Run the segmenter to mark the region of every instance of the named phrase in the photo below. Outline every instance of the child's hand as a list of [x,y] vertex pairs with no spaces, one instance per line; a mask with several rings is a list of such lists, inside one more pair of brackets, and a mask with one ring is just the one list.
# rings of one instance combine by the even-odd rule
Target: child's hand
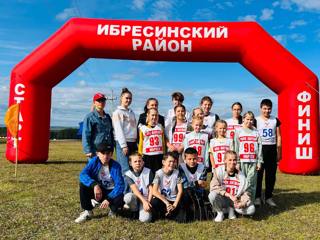
[[109,204],[108,200],[105,200],[101,203],[100,208],[104,209],[108,207],[109,205]]
[[282,156],[281,151],[281,147],[280,150],[278,148],[277,155],[277,161],[279,162],[281,160]]
[[96,201],[100,201],[102,197],[102,191],[99,185],[95,185],[94,188],[94,193],[95,199]]
[[124,147],[123,149],[122,147],[122,151],[125,156],[127,156],[129,151],[128,147]]
[[168,147],[171,152],[174,151],[175,151],[175,147],[171,144],[168,144]]
[[148,212],[150,212],[152,207],[153,206],[149,203],[151,202],[145,201],[143,201],[143,209]]
[[258,171],[261,170],[261,165],[259,163],[256,167],[257,172]]
[[237,197],[233,196],[234,195],[229,194],[229,198],[235,203],[238,201]]
[[167,204],[166,202],[166,208],[167,212],[166,215],[168,215],[173,209],[174,208],[172,204],[168,202]]
[[241,205],[239,201],[237,200],[238,201],[234,202],[234,207],[239,209],[240,207],[241,209]]

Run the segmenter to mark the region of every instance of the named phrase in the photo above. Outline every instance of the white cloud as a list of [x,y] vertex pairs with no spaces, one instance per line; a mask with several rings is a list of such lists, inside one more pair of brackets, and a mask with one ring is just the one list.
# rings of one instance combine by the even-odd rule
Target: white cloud
[[156,72],[148,72],[143,75],[146,77],[150,77],[151,78],[160,76],[160,73]]
[[86,74],[82,71],[77,71],[77,76],[82,77],[84,77]]
[[281,1],[277,1],[273,2],[272,6],[274,7],[278,7],[278,6],[283,9],[290,10],[291,10],[291,6],[292,4],[290,0],[279,0]]
[[21,42],[14,42],[0,41],[0,48],[9,50],[22,51],[29,51],[33,49],[35,47],[33,46],[28,46],[25,44],[21,44]]
[[61,12],[59,13],[55,16],[56,20],[63,21],[64,21],[72,17],[74,17],[78,15],[76,9],[77,8],[67,8],[65,9]]
[[309,10],[314,11],[312,10],[319,11],[320,11],[320,1],[318,0],[291,0],[293,3],[297,5],[299,10],[302,11],[307,10],[307,11]]
[[208,21],[213,20],[214,16],[214,15],[213,11],[207,8],[202,8],[204,9],[197,9],[194,15],[193,14],[193,19],[196,20],[204,20]]
[[307,22],[306,21],[301,19],[302,20],[296,20],[291,22],[289,28],[289,29],[293,29],[297,27],[307,25]]
[[7,112],[8,102],[9,93],[10,77],[8,76],[0,76],[0,112],[0,123],[2,124],[4,121],[4,117],[6,110]]
[[306,36],[302,34],[296,33],[294,33],[289,35],[283,34],[275,35],[273,36],[277,41],[283,45],[286,45],[289,40],[290,40],[297,43],[301,43],[305,42],[306,38]]
[[152,8],[151,13],[152,11],[151,17],[150,15],[149,20],[172,20],[174,7],[176,5],[176,1],[174,0],[170,1],[164,0],[157,0],[152,4]]
[[278,34],[280,35],[275,35],[272,37],[280,43],[280,44],[285,45],[287,44],[287,35],[283,34]]
[[[230,105],[236,101],[240,101],[243,105],[245,111],[252,110],[257,113],[259,108],[258,104],[262,98],[270,98],[276,102],[276,95],[266,88],[258,89],[251,89],[247,91],[227,91],[224,89],[210,89],[206,88],[194,90],[195,89],[173,89],[169,87],[154,87],[153,83],[147,84],[143,84],[130,81],[112,81],[104,84],[82,87],[78,86],[70,87],[58,87],[53,88],[52,99],[51,122],[51,126],[68,126],[77,127],[78,123],[82,121],[84,117],[90,110],[93,95],[97,92],[102,92],[111,98],[111,90],[114,90],[114,97],[117,98],[113,101],[108,101],[106,107],[107,112],[112,112],[119,103],[119,95],[122,87],[126,86],[133,94],[133,101],[132,108],[137,115],[142,112],[146,99],[150,97],[156,97],[159,101],[159,110],[162,115],[166,114],[168,109],[171,108],[171,103],[170,96],[173,91],[177,90],[182,91],[186,98],[185,105],[190,112],[194,107],[198,106],[199,101],[202,96],[207,95],[212,96],[214,100],[214,107],[213,111],[220,115],[223,118],[230,117]],[[7,108],[7,102],[9,91],[9,77],[0,77],[0,82],[1,86],[7,86],[0,88],[0,111],[5,112]],[[3,114],[1,114],[0,121],[3,122]]]
[[214,6],[219,9],[223,10],[227,8],[234,7],[234,4],[233,3],[229,1],[224,1],[226,2],[220,2],[215,4]]
[[306,38],[306,36],[302,34],[295,33],[293,34],[292,34],[289,36],[291,40],[295,41],[293,42],[301,43],[305,42]]
[[320,29],[319,29],[315,31],[316,35],[316,41],[320,42]]
[[18,63],[19,62],[7,60],[0,60],[0,65],[14,65]]
[[241,21],[256,21],[257,15],[245,15],[247,16],[242,16],[238,17],[238,20]]
[[261,21],[272,20],[273,18],[274,10],[266,8],[262,10],[262,16],[261,14],[260,19]]
[[292,10],[293,6],[296,6],[299,12],[300,11],[316,11],[316,12],[320,11],[320,1],[318,0],[281,0],[273,3],[273,7],[280,6],[280,8],[288,10]]
[[133,0],[132,3],[132,9],[137,10],[143,10],[146,2],[146,0]]
[[78,86],[83,87],[84,87],[88,85],[86,81],[85,80],[82,80],[78,81]]
[[125,81],[132,80],[134,78],[134,74],[124,73],[116,73],[112,75],[111,78],[114,81]]

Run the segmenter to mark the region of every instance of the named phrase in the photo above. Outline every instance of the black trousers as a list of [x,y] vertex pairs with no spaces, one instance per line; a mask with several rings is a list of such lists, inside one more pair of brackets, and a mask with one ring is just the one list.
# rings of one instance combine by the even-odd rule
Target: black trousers
[[143,155],[144,165],[146,167],[150,169],[153,174],[155,174],[155,172],[161,168],[162,168],[162,166],[163,154],[160,154],[156,155]]
[[262,184],[264,172],[265,172],[265,199],[269,199],[273,196],[273,192],[276,180],[277,164],[277,146],[275,145],[263,145],[262,147],[263,159],[264,163],[262,164],[260,172],[259,170],[257,176],[256,199],[261,197],[262,188]]
[[136,142],[127,142],[126,141],[129,152],[128,150],[128,155],[129,157],[132,153],[137,152],[138,149],[137,144]]
[[188,188],[184,189],[182,200],[182,205],[186,213],[186,218],[187,222],[189,222],[197,220],[205,220],[206,215],[204,207],[205,207],[205,201],[209,202],[208,197],[208,193],[205,189],[188,187],[190,188]]
[[[81,207],[85,210],[89,210],[89,211],[93,209],[92,202],[91,204],[91,199],[94,199],[94,192],[93,188],[89,187],[86,186],[81,183],[80,184],[80,199]],[[107,197],[107,194],[111,191],[107,191],[102,188],[103,195],[101,200],[98,202],[101,202],[106,199],[108,200],[110,204],[109,205],[110,209],[114,212],[115,212],[119,211],[117,210],[123,207],[124,203],[123,198],[123,194],[120,195],[112,199]]]
[[[169,215],[165,216],[166,212],[166,205],[159,199],[155,197],[154,197],[151,202],[152,208],[152,216],[154,220],[159,219],[167,218],[173,220],[180,222],[183,220],[179,219],[179,212],[184,210],[180,206],[181,204],[179,203],[177,207],[177,208],[172,211]],[[168,201],[172,204],[175,203],[172,201]]]

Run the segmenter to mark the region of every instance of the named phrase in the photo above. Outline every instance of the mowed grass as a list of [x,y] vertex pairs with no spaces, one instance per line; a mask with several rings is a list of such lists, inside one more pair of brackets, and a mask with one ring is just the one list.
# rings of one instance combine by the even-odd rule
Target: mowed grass
[[320,176],[304,176],[286,175],[279,172],[274,199],[280,206],[273,209],[265,206],[257,210],[255,216],[251,218],[241,217],[235,220],[226,220],[219,224],[209,221],[197,222],[186,224],[180,224],[169,221],[159,221],[154,223],[144,224],[137,221],[119,217],[111,219],[107,217],[107,211],[95,210],[95,218],[82,224],[75,224],[74,220],[81,211],[80,207],[78,189],[78,177],[79,173],[86,163],[79,141],[57,141],[50,143],[49,160],[44,164],[24,164],[18,166],[18,178],[14,179],[14,165],[4,159],[5,144],[0,144],[0,239],[154,239],[287,239],[320,239]]

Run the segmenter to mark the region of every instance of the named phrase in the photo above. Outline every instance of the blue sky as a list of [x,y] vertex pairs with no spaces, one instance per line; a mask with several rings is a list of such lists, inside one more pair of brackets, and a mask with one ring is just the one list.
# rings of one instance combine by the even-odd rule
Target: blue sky
[[[2,123],[7,106],[9,89],[10,75],[12,68],[57,30],[71,17],[82,17],[114,19],[162,20],[185,21],[256,21],[278,41],[308,67],[319,77],[320,71],[320,0],[285,0],[261,1],[245,0],[241,1],[189,0],[180,1],[174,0],[103,0],[43,1],[21,0],[19,1],[1,1],[0,6],[0,119]],[[252,110],[258,114],[259,103],[262,98],[271,98],[276,104],[277,100],[276,95],[248,72],[239,63],[199,63],[153,62],[101,59],[90,59],[59,84],[53,89],[51,125],[56,126],[76,126],[89,110],[93,93],[100,91],[110,96],[112,89],[117,96],[122,87],[126,86],[134,92],[133,109],[138,114],[142,111],[145,100],[149,97],[157,97],[160,102],[160,111],[163,115],[171,106],[170,93],[179,90],[185,94],[185,104],[189,110],[197,106],[202,96],[209,95],[214,99],[214,107],[213,111],[223,117],[230,117],[230,105],[235,101],[243,102],[244,110]],[[112,105],[110,101],[107,106],[108,111],[112,111]],[[119,103],[117,99],[113,107]],[[275,103],[275,113],[277,108]]]

